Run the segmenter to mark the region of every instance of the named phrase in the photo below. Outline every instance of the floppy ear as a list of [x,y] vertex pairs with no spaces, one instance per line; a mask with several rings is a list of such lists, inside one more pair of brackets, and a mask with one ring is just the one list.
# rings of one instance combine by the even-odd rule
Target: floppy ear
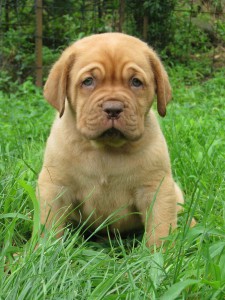
[[69,74],[74,62],[75,58],[75,54],[71,52],[71,48],[67,48],[63,53],[59,59],[53,66],[49,74],[48,78],[44,87],[44,96],[49,103],[60,112],[60,118],[63,115],[65,107],[65,100],[67,96],[68,84],[69,78]]
[[156,84],[157,104],[157,109],[160,116],[164,117],[166,114],[166,107],[167,103],[171,100],[172,97],[171,88],[168,77],[167,73],[158,56],[152,49],[150,49],[149,54],[150,62],[154,75]]

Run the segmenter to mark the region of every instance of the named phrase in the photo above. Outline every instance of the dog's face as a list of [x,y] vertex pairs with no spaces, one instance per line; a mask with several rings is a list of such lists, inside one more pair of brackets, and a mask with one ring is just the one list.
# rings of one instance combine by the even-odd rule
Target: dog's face
[[60,58],[53,67],[46,83],[44,93],[47,100],[60,112],[60,116],[64,114],[65,100],[67,97],[70,108],[74,111],[76,126],[79,132],[88,139],[118,147],[128,141],[138,140],[143,134],[145,126],[145,118],[152,104],[155,93],[157,94],[157,104],[159,115],[164,116],[166,112],[166,105],[171,97],[171,90],[167,75],[160,61],[155,52],[144,43],[133,37],[117,33],[109,33],[105,34],[95,35],[83,39],[75,43],[64,51]]

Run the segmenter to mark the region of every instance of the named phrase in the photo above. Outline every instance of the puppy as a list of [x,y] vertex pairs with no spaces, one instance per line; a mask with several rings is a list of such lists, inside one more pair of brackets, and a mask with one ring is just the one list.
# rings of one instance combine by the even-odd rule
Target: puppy
[[51,70],[44,89],[44,95],[47,100],[58,112],[50,133],[46,147],[43,167],[38,178],[37,196],[40,202],[41,214],[41,222],[48,229],[55,225],[59,226],[59,237],[65,224],[70,219],[78,223],[85,221],[88,227],[95,229],[112,215],[112,219],[108,226],[108,230],[112,232],[118,230],[122,233],[132,232],[141,228],[145,228],[147,235],[148,245],[161,244],[161,238],[168,235],[170,228],[175,228],[177,223],[178,203],[184,203],[182,192],[172,178],[170,161],[166,143],[155,116],[151,108],[155,94],[157,99],[157,109],[160,116],[164,117],[166,113],[166,106],[171,97],[171,89],[167,74],[157,54],[143,42],[136,38],[120,33],[107,33],[90,36],[78,41],[66,49]]

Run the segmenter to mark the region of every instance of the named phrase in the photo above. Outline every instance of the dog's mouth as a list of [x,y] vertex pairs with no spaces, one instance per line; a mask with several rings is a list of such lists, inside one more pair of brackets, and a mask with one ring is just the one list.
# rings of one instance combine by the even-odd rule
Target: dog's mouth
[[114,139],[119,140],[123,139],[124,141],[125,137],[124,134],[120,131],[117,129],[113,127],[114,128],[111,128],[102,133],[100,137],[102,139]]

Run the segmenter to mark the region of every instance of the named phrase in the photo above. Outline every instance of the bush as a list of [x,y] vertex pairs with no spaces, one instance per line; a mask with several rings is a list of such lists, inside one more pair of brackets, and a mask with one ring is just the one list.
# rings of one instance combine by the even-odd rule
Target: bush
[[[129,33],[137,35],[141,38],[147,34],[146,41],[151,45],[158,50],[164,49],[167,44],[173,39],[174,26],[172,22],[173,18],[172,19],[174,8],[175,8],[176,0],[167,0],[163,1],[157,0],[153,1],[149,0],[135,1],[130,1],[126,0],[126,7],[127,19],[133,20],[133,24],[131,26],[131,22],[127,22],[132,28],[133,33],[128,29]],[[148,19],[148,27],[146,33],[144,31],[144,16]]]
[[3,46],[2,48],[1,75],[8,74],[8,75],[14,83],[15,81],[22,82],[26,78],[31,75],[31,74],[34,69],[34,42],[30,36],[23,33],[22,31],[13,29],[11,28],[5,33]]

